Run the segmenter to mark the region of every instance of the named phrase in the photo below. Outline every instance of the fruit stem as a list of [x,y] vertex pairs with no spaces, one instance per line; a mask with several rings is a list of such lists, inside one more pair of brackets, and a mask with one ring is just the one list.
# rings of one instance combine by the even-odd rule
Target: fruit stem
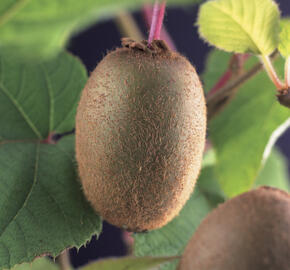
[[285,63],[285,79],[286,89],[290,88],[290,57],[287,57],[287,59]]
[[160,4],[158,0],[156,0],[155,4],[154,5],[152,19],[150,31],[148,41],[149,44],[151,44],[153,40],[158,39],[160,39],[160,35],[163,23],[164,16],[165,12],[166,5],[166,1],[164,1]]
[[[234,97],[237,92],[237,88],[233,89],[225,94],[223,90],[229,83],[237,78],[243,73],[245,61],[250,57],[246,54],[234,54],[231,58],[229,62],[228,68],[227,70],[218,81],[214,87],[208,92],[207,96],[207,100],[210,100],[210,97],[215,96],[218,98],[212,100],[213,102],[208,103],[208,117],[209,119],[224,109],[227,105]],[[222,95],[217,96],[221,90]]]
[[60,254],[58,258],[58,262],[60,266],[60,269],[63,270],[72,270],[72,267],[70,261],[70,256],[68,248],[67,250],[66,250],[62,253]]
[[235,75],[240,73],[243,69],[245,62],[249,57],[249,55],[247,54],[235,54],[231,57],[228,68],[224,74],[222,75],[218,81],[214,86],[208,93],[208,96],[210,96],[217,92],[218,91],[228,83]]
[[45,139],[41,141],[41,143],[46,144],[56,144],[55,140],[54,139],[54,135],[56,135],[52,132],[50,133],[49,133],[48,137]]
[[275,70],[269,57],[269,56],[262,55],[260,58],[269,77],[272,81],[276,87],[278,91],[284,89],[285,89],[285,84],[282,83],[279,78]]
[[227,70],[218,81],[214,86],[208,93],[208,96],[213,95],[215,93],[225,85],[226,85],[229,80],[230,80],[232,76],[232,72],[231,70]]
[[[162,28],[161,27],[160,39],[164,40],[172,51],[177,51],[177,49],[173,40],[164,26],[164,24]],[[142,10],[144,20],[149,30],[151,24],[153,12],[153,9],[151,5],[149,4],[145,4]]]
[[115,21],[122,35],[125,36],[129,37],[137,41],[140,41],[144,39],[142,32],[139,29],[132,15],[129,13],[123,11],[118,14]]
[[131,232],[128,232],[124,230],[123,232],[122,230],[122,239],[124,243],[127,248],[127,255],[129,256],[133,256],[133,249],[134,243],[134,239]]
[[[216,114],[220,112],[220,107],[225,105],[223,104],[224,100],[233,92],[254,76],[263,69],[263,63],[259,63],[256,65],[248,71],[241,74],[236,78],[231,80],[225,85],[217,91],[214,93],[210,95],[208,94],[206,98],[208,110],[208,118],[209,120],[213,118]],[[277,50],[271,56],[272,59],[276,58],[279,55]]]

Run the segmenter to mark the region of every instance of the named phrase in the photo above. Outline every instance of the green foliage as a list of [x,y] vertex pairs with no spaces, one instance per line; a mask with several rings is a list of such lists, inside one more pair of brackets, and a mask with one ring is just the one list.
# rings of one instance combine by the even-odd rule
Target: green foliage
[[30,262],[36,257],[45,254],[57,255],[66,248],[73,246],[79,247],[87,241],[93,235],[101,232],[101,221],[84,198],[77,177],[77,173],[74,158],[74,136],[67,136],[55,145],[41,143],[41,139],[46,138],[51,131],[65,132],[74,129],[74,113],[78,98],[86,79],[85,70],[77,60],[67,54],[62,54],[59,58],[36,66],[24,65],[11,61],[9,56],[1,56],[0,99],[1,104],[0,133],[1,138],[0,145],[0,210],[0,269],[6,269],[23,262]]
[[83,88],[87,78],[85,69],[77,59],[66,53],[60,54],[57,59],[42,63],[37,64],[21,63],[9,55],[4,55],[3,52],[0,56],[0,127],[0,140],[45,139],[51,131],[60,133],[73,130],[75,121],[75,113],[81,90]]
[[210,204],[213,208],[220,203],[223,203],[225,200],[225,196],[218,182],[215,172],[215,165],[213,164],[214,165],[204,167],[201,172],[201,174],[197,183],[198,188],[201,192],[207,199]]
[[[234,100],[226,107],[226,109],[210,122],[209,127],[210,137],[216,150],[216,154],[217,162],[216,169],[218,180],[222,189],[227,196],[235,196],[250,189],[253,185],[260,169],[264,151],[268,143],[273,132],[290,117],[289,109],[281,106],[277,101],[275,97],[274,87],[267,76],[265,72],[261,72],[242,86]],[[204,75],[206,88],[212,85],[217,76],[222,74],[229,60],[229,55],[219,51],[214,51],[210,56],[208,63],[208,70]],[[282,73],[283,67],[283,62],[280,58],[276,64],[279,72]],[[214,63],[219,63],[219,70],[214,67]],[[253,58],[249,65],[256,63]]]
[[37,259],[31,263],[26,263],[19,265],[16,266],[11,269],[14,270],[59,270],[59,267],[51,261],[46,258],[39,258],[41,259]]
[[74,246],[79,247],[88,240],[92,235],[101,232],[101,221],[88,204],[82,195],[74,164],[74,137],[70,136],[63,139],[56,145],[50,145],[35,143],[8,143],[0,146],[0,192],[5,195],[0,197],[0,269],[6,269],[23,262],[30,262],[36,257],[45,254],[57,255],[66,248]]
[[[0,269],[27,270],[51,270],[59,268],[45,258],[34,259],[45,254],[56,256],[64,249],[72,246],[81,247],[92,235],[101,233],[101,219],[92,209],[82,194],[74,158],[74,135],[66,136],[56,144],[43,144],[44,140],[52,133],[63,133],[73,130],[75,123],[75,113],[80,94],[87,78],[86,71],[77,59],[66,53],[61,52],[71,35],[99,20],[117,14],[120,10],[140,7],[147,0],[82,0],[44,0],[40,1],[24,0],[0,0],[0,9],[0,194]],[[279,105],[275,98],[274,88],[264,71],[245,84],[225,110],[209,123],[209,133],[215,149],[206,153],[202,171],[193,194],[179,215],[165,227],[148,233],[135,234],[134,257],[101,260],[86,266],[82,270],[127,269],[150,269],[157,266],[164,270],[175,270],[178,261],[175,256],[181,255],[188,241],[205,216],[228,196],[234,196],[257,186],[267,185],[289,190],[286,162],[281,154],[275,149],[265,161],[265,149],[270,150],[279,127],[289,125],[290,110]],[[273,0],[212,0],[201,6],[198,22],[200,34],[210,43],[227,51],[268,55],[278,47],[279,21],[279,11]],[[207,71],[203,76],[207,90],[212,87],[227,67],[230,55],[215,50],[209,57]],[[280,36],[279,51],[287,58],[290,54],[290,27],[289,18],[281,21],[282,30]],[[196,3],[202,0],[168,0],[168,4]],[[277,63],[278,72],[283,72],[283,64],[280,58]],[[33,264],[14,265],[33,260]],[[257,62],[251,59],[247,69]],[[58,53],[58,57],[48,59]]]
[[282,19],[280,23],[281,26],[280,39],[279,47],[278,47],[281,54],[285,57],[289,57],[290,55],[290,19]]
[[288,173],[287,161],[283,155],[278,150],[274,148],[270,155],[265,162],[265,163],[255,182],[255,187],[266,185],[266,186],[270,186],[281,189],[281,190],[290,191],[289,180],[290,179]]
[[121,258],[112,258],[108,259],[100,260],[94,263],[92,263],[80,269],[83,270],[113,270],[111,269],[118,270],[125,270],[123,269],[130,270],[152,270],[164,263],[177,259],[174,257],[144,257],[140,258],[136,257],[125,257]]
[[[23,57],[35,60],[45,57],[49,57],[60,51],[66,44],[70,36],[95,22],[112,15],[122,10],[140,7],[144,2],[152,2],[152,0],[84,0],[80,1],[72,0],[43,0],[39,1],[25,0],[0,0],[0,46],[2,51],[11,52],[17,57]],[[174,0],[167,1],[172,4],[177,3],[196,3],[201,0],[184,0],[180,1]]]
[[[134,237],[135,241],[134,252],[136,256],[172,256],[181,255],[187,243],[202,220],[207,214],[215,206],[215,202],[210,200],[211,199],[196,187],[194,192],[189,200],[178,216],[165,226],[163,228],[146,233],[135,234]],[[174,270],[178,262],[171,262],[173,263],[168,263],[161,267],[162,270]],[[202,173],[198,180],[198,183],[202,181],[207,174],[206,171],[213,170],[211,166],[204,168]]]
[[280,16],[278,8],[274,1],[270,0],[216,0],[212,1],[209,1],[202,5],[200,9],[198,21],[200,35],[211,44],[221,49],[232,52],[245,53],[250,53],[268,55],[274,51],[278,44],[279,22],[279,16]]

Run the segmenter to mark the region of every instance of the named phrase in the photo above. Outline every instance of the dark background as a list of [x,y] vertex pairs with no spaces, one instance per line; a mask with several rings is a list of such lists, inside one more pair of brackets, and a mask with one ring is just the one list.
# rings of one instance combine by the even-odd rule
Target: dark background
[[[168,8],[166,13],[165,22],[165,26],[172,38],[179,52],[187,57],[196,68],[199,75],[203,72],[206,56],[210,49],[198,36],[197,29],[194,25],[197,16],[198,6],[187,6],[184,8]],[[113,20],[107,20],[94,25],[85,31],[79,34],[72,39],[69,46],[69,50],[75,55],[79,57],[85,65],[89,73],[95,68],[97,64],[106,54],[106,53],[121,45],[120,40],[121,36],[118,28]],[[100,258],[112,256],[122,256],[127,254],[127,248],[122,238],[121,230],[104,222],[103,231],[98,240],[94,237],[86,247],[81,247],[79,251],[73,248],[70,252],[73,265],[76,267],[83,265],[90,261]],[[282,152],[290,158],[290,130],[278,141],[278,145]],[[290,5],[289,0],[277,0],[283,16],[290,16]],[[136,12],[134,15],[135,20],[146,37],[148,33],[141,12]]]

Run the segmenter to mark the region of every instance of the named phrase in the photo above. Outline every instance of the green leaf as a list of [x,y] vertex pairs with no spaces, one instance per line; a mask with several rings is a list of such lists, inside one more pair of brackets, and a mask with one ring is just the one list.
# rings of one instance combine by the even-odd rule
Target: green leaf
[[214,207],[220,203],[223,203],[225,200],[225,196],[218,182],[213,165],[205,167],[204,168],[201,172],[201,174],[198,181],[197,182],[197,186],[198,188],[201,192],[207,199],[210,204]]
[[[260,169],[264,151],[270,140],[269,148],[277,137],[289,124],[290,111],[278,103],[275,96],[275,88],[264,71],[263,71],[243,85],[236,96],[226,109],[210,122],[209,127],[210,137],[216,150],[216,156],[217,160],[216,167],[217,177],[222,189],[227,196],[235,196],[250,189],[253,185]],[[229,61],[229,55],[225,53],[213,51],[208,64],[210,68],[211,63],[221,63],[220,70],[215,70],[220,76],[223,72],[223,65]],[[206,87],[213,84],[210,75],[215,79],[219,76],[211,71],[208,76],[204,73]],[[276,65],[277,70],[282,73],[284,64],[282,59],[278,59]],[[256,63],[256,59],[251,59],[249,66]]]
[[[77,32],[99,20],[113,15],[122,10],[140,7],[144,2],[151,2],[154,0],[123,0],[119,1],[113,0],[84,0],[80,1],[72,0],[43,0],[39,1],[25,0],[0,0],[0,44],[1,50],[12,52],[19,57],[23,56],[34,59],[41,57],[50,57],[63,48],[71,35]],[[181,3],[195,3],[200,2],[200,0],[182,0]],[[181,1],[175,0],[170,0],[169,3],[178,3]]]
[[288,57],[290,56],[290,19],[282,19],[280,23],[281,27],[280,37],[279,50],[282,55],[287,58]]
[[265,186],[264,185],[273,187],[288,191],[290,190],[289,181],[288,169],[287,164],[287,160],[283,155],[283,154],[276,149],[274,148],[271,153],[269,157],[267,159],[255,182],[255,187],[261,186]]
[[82,194],[75,167],[74,154],[74,136],[67,136],[55,145],[32,143],[9,143],[0,145],[0,194],[0,242],[0,269],[6,269],[23,262],[31,262],[35,257],[47,254],[55,256],[68,247],[79,247],[91,238],[92,234],[99,234],[101,230],[101,221],[99,217],[92,209]]
[[[211,210],[215,206],[210,196],[207,196],[200,191],[199,187],[196,187],[194,192],[178,216],[165,226],[163,228],[146,233],[135,234],[134,237],[135,241],[134,248],[134,252],[136,256],[176,256],[181,255],[187,243],[202,220]],[[164,264],[160,269],[165,270],[175,270],[178,262]],[[203,181],[203,177],[210,175],[204,172],[212,169],[212,167],[207,167],[202,170],[202,173],[197,182]]]
[[94,263],[89,264],[89,265],[82,268],[80,269],[83,270],[113,270],[111,269],[118,270],[149,270],[157,267],[166,262],[172,261],[173,260],[177,258],[175,257],[144,257],[140,258],[136,257],[125,257],[121,258],[113,258],[100,260]]
[[[204,84],[204,91],[207,93],[212,89],[220,78],[222,74],[226,71],[229,65],[230,64],[226,61],[228,60],[222,58],[226,58],[227,53],[224,52],[219,50],[215,50],[214,53],[209,53],[206,60],[206,71],[202,74],[201,75],[202,80]],[[222,62],[219,60],[223,60]]]
[[40,140],[47,137],[50,132],[64,132],[72,130],[74,126],[75,112],[80,93],[86,80],[86,72],[80,62],[68,54],[63,53],[59,57],[48,62],[35,65],[22,64],[8,56],[0,55],[0,194],[0,257],[0,269],[6,269],[23,262],[30,262],[36,257],[46,254],[57,255],[63,250],[68,247],[74,246],[78,247],[85,243],[94,234],[99,234],[101,230],[101,219],[92,209],[83,196],[78,180],[74,157],[74,136],[64,137],[57,145],[40,144]]
[[59,57],[46,62],[35,65],[21,63],[9,55],[0,54],[0,140],[8,140],[43,139],[47,137],[50,132],[58,132],[60,133],[73,130],[75,121],[75,113],[81,90],[82,90],[87,78],[86,72],[83,66],[77,59],[66,53],[62,53]]
[[41,259],[37,259],[31,263],[26,263],[19,265],[16,266],[11,269],[13,270],[59,270],[59,267],[51,261],[49,259],[45,258],[39,258]]
[[214,151],[214,149],[210,149],[206,151],[205,152],[203,157],[202,168],[209,166],[214,166],[216,162],[216,155]]
[[202,5],[199,12],[198,22],[200,35],[211,44],[221,49],[232,52],[243,53],[249,53],[267,55],[271,54],[276,49],[278,44],[279,22],[280,13],[277,6],[274,1],[270,0],[212,0],[214,1],[209,1]]

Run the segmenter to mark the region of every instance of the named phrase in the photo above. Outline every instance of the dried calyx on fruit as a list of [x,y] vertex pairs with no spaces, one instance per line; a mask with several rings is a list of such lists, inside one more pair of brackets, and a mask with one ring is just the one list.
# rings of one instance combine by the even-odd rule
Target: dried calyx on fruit
[[188,244],[181,259],[178,270],[234,270],[256,269],[271,270],[275,269],[284,270],[289,270],[290,234],[289,235],[290,222],[290,197],[288,193],[274,188],[267,187],[264,187],[245,193],[230,200],[221,205],[206,217],[197,230]]
[[94,208],[104,219],[110,223],[128,230],[137,232],[155,229],[163,226],[175,217],[188,199],[193,189],[200,169],[205,142],[206,126],[206,109],[203,91],[199,78],[194,68],[187,59],[177,53],[170,50],[164,41],[154,40],[150,46],[144,41],[139,43],[129,39],[123,39],[123,46],[108,54],[98,65],[91,75],[83,91],[77,112],[76,125],[76,154],[79,172],[84,192],[86,197]]

